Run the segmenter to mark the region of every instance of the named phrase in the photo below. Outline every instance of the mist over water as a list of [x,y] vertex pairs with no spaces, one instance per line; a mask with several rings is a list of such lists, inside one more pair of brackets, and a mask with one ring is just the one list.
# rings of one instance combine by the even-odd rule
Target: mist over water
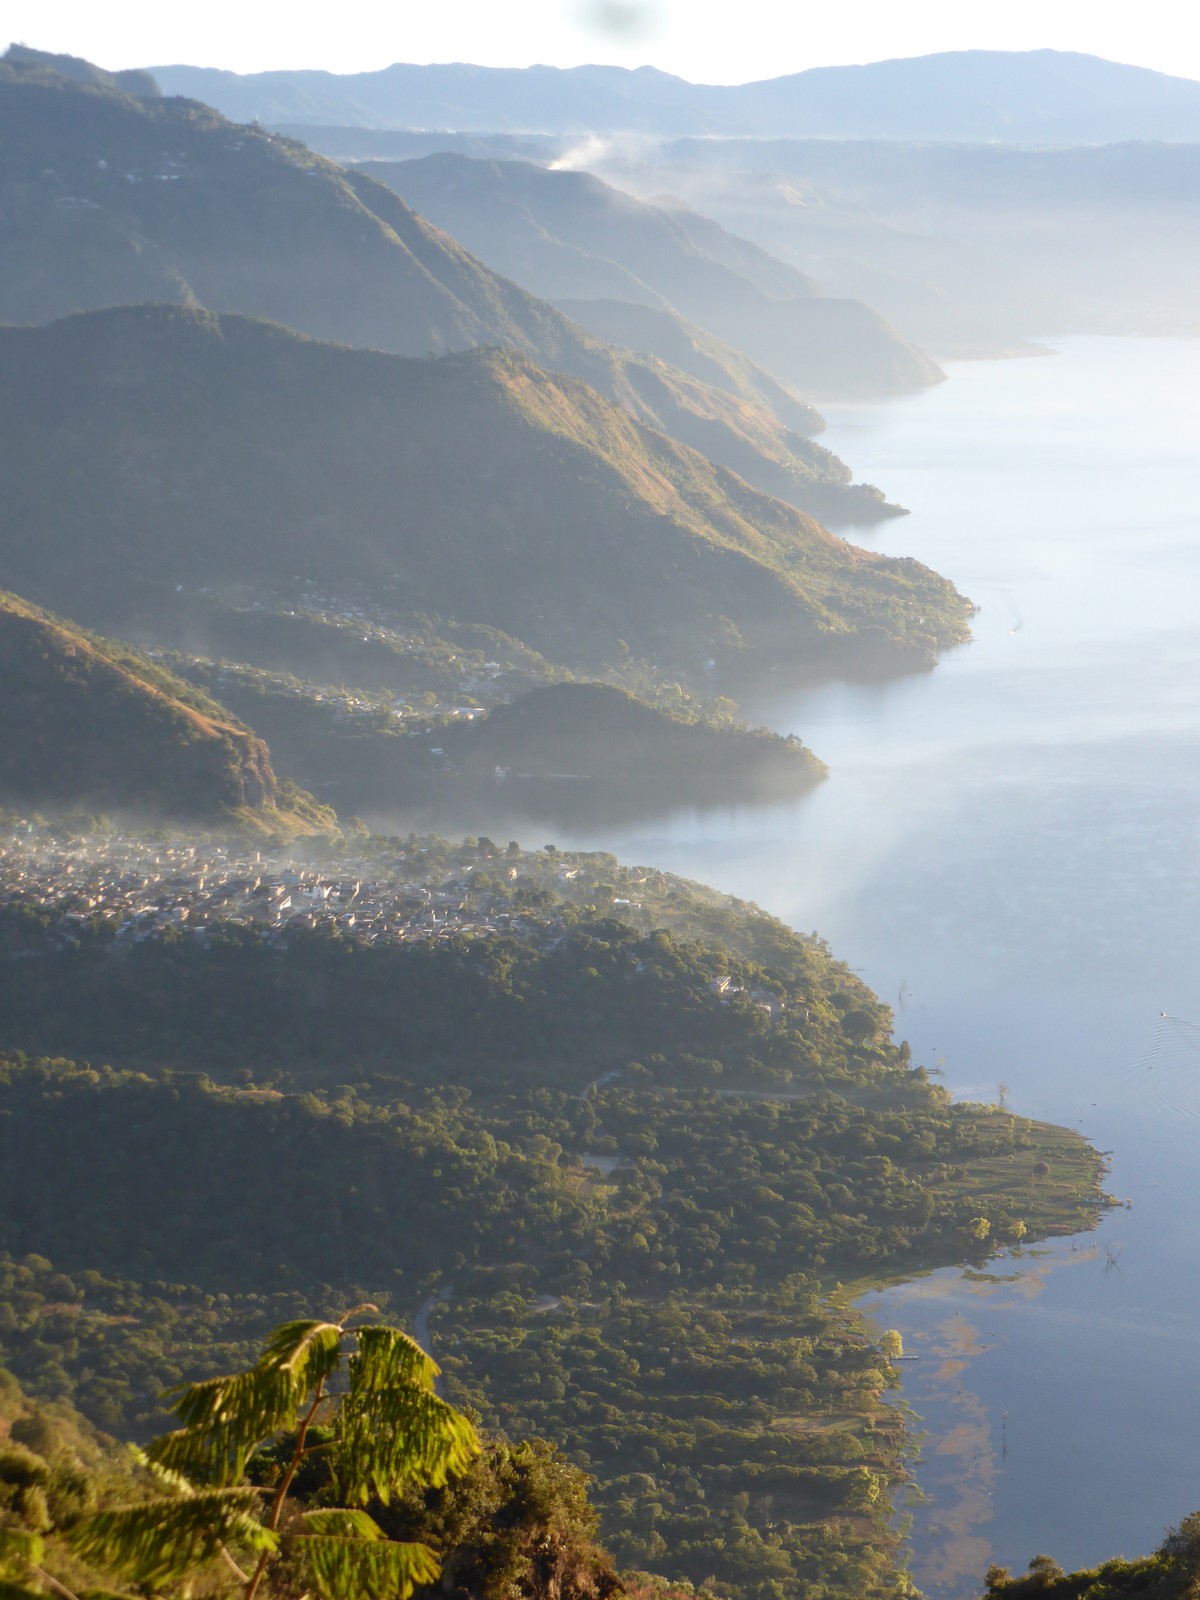
[[954,365],[948,384],[901,400],[829,410],[827,444],[914,513],[859,538],[877,549],[916,556],[951,577],[980,607],[973,644],[945,656],[933,673],[888,684],[834,686],[755,704],[750,717],[802,735],[833,770],[828,783],[795,805],[676,814],[651,826],[560,838],[690,875],[761,903],[801,929],[817,928],[897,1011],[897,1034],[958,1094],[995,1100],[1002,1079],[1014,1110],[1079,1126],[1113,1156],[1109,1189],[1134,1203],[1109,1215],[1098,1235],[994,1264],[1017,1281],[985,1285],[945,1272],[883,1296],[877,1313],[922,1359],[905,1367],[904,1392],[930,1430],[918,1479],[932,1500],[915,1514],[914,1575],[934,1595],[974,1594],[988,1560],[1020,1568],[1043,1549],[1069,1567],[1151,1548],[1168,1522],[1199,1507],[1200,1238],[1194,1225],[1200,1150],[1200,629],[1200,462],[1194,440],[1200,405],[1200,341],[1077,338],[1046,359]]

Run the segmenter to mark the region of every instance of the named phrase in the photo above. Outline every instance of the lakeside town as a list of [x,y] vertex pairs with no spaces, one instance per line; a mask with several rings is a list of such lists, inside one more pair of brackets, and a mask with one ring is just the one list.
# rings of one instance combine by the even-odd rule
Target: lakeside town
[[59,828],[22,820],[0,836],[0,907],[17,904],[61,918],[65,927],[101,918],[116,924],[116,940],[137,942],[169,928],[203,938],[215,925],[254,926],[270,937],[299,929],[340,930],[366,940],[440,940],[505,932],[552,944],[563,932],[562,907],[547,906],[546,889],[553,887],[559,896],[600,895],[609,906],[639,912],[641,903],[615,891],[665,875],[618,873],[628,884],[598,884],[596,872],[608,869],[612,858],[597,855],[591,872],[555,852],[525,852],[511,844],[506,853],[485,840],[461,846],[373,839],[362,846],[320,844],[308,858],[294,846],[280,851],[197,837],[153,839],[104,830],[74,835]]
[[[304,930],[339,932],[369,943],[447,942],[462,937],[515,936],[547,952],[561,943],[581,911],[608,913],[645,930],[671,918],[672,904],[687,899],[686,924],[697,914],[696,896],[723,898],[657,870],[622,866],[607,852],[563,853],[551,845],[529,852],[513,842],[503,849],[484,837],[455,844],[433,836],[403,840],[374,836],[313,844],[311,857],[292,846],[267,849],[200,836],[148,837],[99,828],[77,834],[59,825],[20,819],[0,834],[0,912],[15,907],[49,916],[62,943],[71,944],[85,926],[108,922],[116,944],[136,944],[166,932],[205,942],[218,928],[251,927],[271,942]],[[773,989],[745,988],[727,973],[716,972],[707,987],[723,1006],[741,995],[776,1020],[787,1008]]]

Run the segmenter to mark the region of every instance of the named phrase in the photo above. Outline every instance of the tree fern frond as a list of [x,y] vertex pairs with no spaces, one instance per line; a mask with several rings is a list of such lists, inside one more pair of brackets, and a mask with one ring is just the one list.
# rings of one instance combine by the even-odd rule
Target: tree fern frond
[[138,1465],[148,1472],[159,1489],[183,1497],[191,1497],[197,1493],[197,1488],[184,1473],[152,1458],[143,1450],[135,1446],[131,1448],[131,1454]]
[[246,1419],[249,1426],[291,1419],[298,1401],[297,1386],[288,1371],[279,1368],[257,1365],[245,1371],[204,1380],[187,1386],[173,1408],[183,1427],[227,1426],[234,1421]]
[[81,1559],[117,1569],[135,1583],[156,1585],[182,1576],[217,1553],[220,1545],[233,1540],[259,1552],[276,1550],[279,1540],[250,1513],[256,1498],[253,1491],[242,1489],[200,1490],[188,1497],[150,1500],[135,1505],[109,1509],[90,1516],[69,1531],[66,1538]]
[[375,1540],[385,1539],[386,1535],[372,1517],[362,1510],[342,1508],[323,1508],[305,1512],[302,1519],[305,1533],[316,1535]]
[[432,1583],[440,1573],[440,1563],[434,1552],[423,1544],[376,1539],[347,1538],[328,1535],[300,1535],[295,1541],[298,1557],[312,1587],[323,1600],[407,1600],[416,1586]]
[[187,1386],[173,1408],[184,1426],[153,1442],[146,1452],[150,1460],[167,1469],[216,1484],[229,1484],[242,1476],[247,1458],[259,1443],[295,1423],[298,1403],[304,1392],[287,1369],[256,1367],[244,1372],[206,1380]]
[[44,1554],[44,1541],[39,1534],[26,1528],[0,1525],[0,1569],[14,1564],[19,1567],[40,1565]]
[[343,1498],[354,1504],[364,1505],[374,1493],[385,1505],[405,1481],[411,1480],[441,1488],[450,1475],[463,1473],[480,1450],[480,1442],[471,1422],[431,1392],[399,1389],[347,1395],[339,1414],[338,1449],[332,1468]]
[[432,1392],[440,1368],[415,1340],[400,1330],[389,1326],[370,1325],[355,1330],[358,1348],[349,1361],[351,1395],[360,1396],[398,1387],[410,1387]]
[[288,1374],[296,1387],[298,1400],[330,1376],[339,1364],[343,1331],[341,1325],[324,1321],[302,1319],[283,1324],[273,1331],[264,1345],[257,1368]]

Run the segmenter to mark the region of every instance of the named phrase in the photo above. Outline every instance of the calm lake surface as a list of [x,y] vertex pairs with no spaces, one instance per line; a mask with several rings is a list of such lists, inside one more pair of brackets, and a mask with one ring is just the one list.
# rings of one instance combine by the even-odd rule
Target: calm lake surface
[[1069,1566],[1150,1549],[1167,1525],[1200,1506],[1200,549],[1200,340],[1068,340],[1052,358],[954,365],[949,382],[921,395],[871,406],[830,408],[826,443],[913,515],[857,537],[874,548],[916,556],[952,578],[981,608],[972,645],[946,655],[933,673],[886,685],[835,686],[753,706],[753,718],[802,736],[833,769],[818,793],[795,805],[683,813],[625,830],[560,835],[560,842],[670,869],[757,901],[802,930],[817,928],[897,1011],[897,1031],[957,1095],[994,1099],[1003,1080],[1013,1109],[1077,1126],[1113,1155],[1109,1188],[1133,1204],[1108,1216],[1097,1234],[993,1262],[991,1283],[944,1271],[867,1302],[921,1360],[905,1365],[904,1393],[927,1429],[917,1478],[930,1499],[914,1513],[913,1572],[923,1589],[945,1598],[974,1594],[990,1560],[1019,1569],[1042,1550]]

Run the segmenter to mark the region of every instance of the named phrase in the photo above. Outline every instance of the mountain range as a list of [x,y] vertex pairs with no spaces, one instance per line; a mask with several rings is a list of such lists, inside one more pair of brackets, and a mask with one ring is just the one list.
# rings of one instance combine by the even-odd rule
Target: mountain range
[[[563,303],[575,318],[615,343],[661,356],[680,348],[679,316],[716,336],[780,378],[819,398],[851,398],[880,392],[903,392],[938,381],[943,375],[932,361],[899,339],[879,315],[853,300],[823,298],[811,277],[689,208],[648,204],[586,172],[553,169],[530,162],[485,160],[446,152],[406,163],[370,162],[361,167],[389,184],[421,214],[450,233],[490,266],[540,296]],[[629,303],[642,309],[636,316],[614,317],[613,303]],[[596,300],[607,304],[600,317],[588,310]]]
[[165,92],[202,100],[243,121],[504,132],[681,134],[1075,143],[1101,143],[1127,139],[1200,140],[1200,83],[1075,52],[1042,49],[1024,52],[961,51],[848,66],[821,67],[760,82],[728,86],[694,84],[650,67],[629,70],[609,66],[489,68],[461,63],[423,66],[398,63],[378,71],[341,75],[320,71],[277,71],[243,75],[217,69],[174,65],[151,69]]
[[[732,374],[720,388],[649,358],[607,347],[555,309],[490,270],[365,173],[345,169],[260,128],[238,128],[207,108],[181,101],[131,96],[110,84],[62,75],[28,51],[15,62],[0,60],[0,321],[43,323],[78,310],[144,302],[193,303],[267,318],[322,338],[414,356],[492,344],[515,350],[544,366],[583,378],[635,416],[702,450],[764,490],[802,502],[813,487],[812,509],[826,511],[849,478],[845,467],[804,443],[819,422],[798,397],[776,393],[780,411],[771,411],[765,390],[747,397]],[[889,387],[910,349],[889,331],[874,340],[880,387]],[[918,358],[912,381],[926,381],[937,372]]]
[[1018,348],[1020,339],[1053,338],[1066,333],[1189,334],[1199,328],[1193,263],[1200,245],[1200,145],[1135,142],[1059,148],[869,140],[688,139],[602,156],[601,176],[686,217],[696,209],[807,273],[816,274],[830,294],[861,297],[939,357]]

